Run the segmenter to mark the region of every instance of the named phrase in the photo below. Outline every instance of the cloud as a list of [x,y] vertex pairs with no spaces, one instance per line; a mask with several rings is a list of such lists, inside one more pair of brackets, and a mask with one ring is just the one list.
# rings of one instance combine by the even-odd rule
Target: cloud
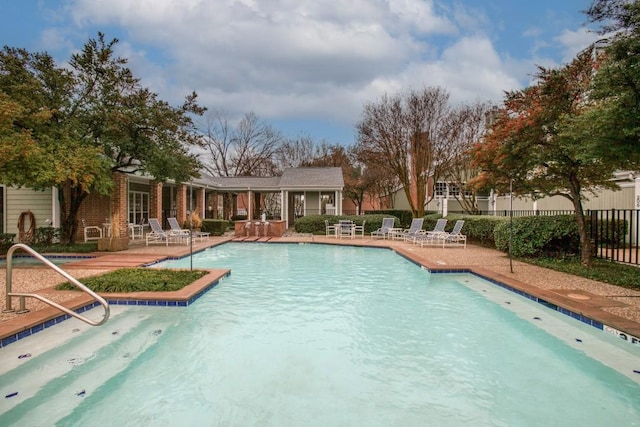
[[601,36],[585,27],[582,27],[577,30],[572,30],[566,29],[561,32],[562,33],[553,39],[562,46],[563,57],[562,58],[563,63],[568,63],[581,51],[585,49],[585,47],[590,45],[601,37]]
[[[238,115],[251,111],[267,119],[321,118],[345,125],[353,124],[359,118],[364,102],[375,100],[383,93],[425,86],[441,86],[451,93],[452,101],[499,100],[504,91],[522,86],[526,81],[526,60],[514,60],[505,53],[498,54],[489,37],[499,31],[480,9],[463,8],[459,4],[441,5],[429,0],[124,0],[71,0],[65,9],[73,31],[80,32],[104,28],[117,30],[120,40],[116,53],[127,58],[136,76],[141,77],[144,84],[172,103],[180,103],[185,95],[194,90],[198,92],[201,104]],[[584,34],[567,30],[554,40],[568,52],[578,47]],[[52,31],[49,39],[59,45],[65,44],[64,34]],[[107,39],[115,36],[104,29]],[[528,70],[533,70],[533,62],[528,62]]]

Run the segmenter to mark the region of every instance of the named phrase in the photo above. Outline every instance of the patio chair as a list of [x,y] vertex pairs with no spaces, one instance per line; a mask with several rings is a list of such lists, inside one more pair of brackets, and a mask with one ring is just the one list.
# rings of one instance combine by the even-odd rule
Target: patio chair
[[354,229],[355,225],[352,221],[348,220],[340,220],[338,225],[337,232],[337,237],[341,238],[344,237],[348,237],[352,239],[354,238]]
[[448,244],[461,245],[466,249],[466,244],[467,236],[462,234],[461,231],[464,225],[465,220],[457,220],[451,232],[441,234],[438,238],[442,241],[443,247]]
[[330,225],[328,220],[325,219],[325,230],[326,236],[335,236],[336,234],[336,226],[334,225]]
[[361,225],[354,225],[353,230],[354,237],[358,235],[358,234],[362,237],[360,238],[364,238],[364,233],[366,221],[364,219]]
[[407,229],[400,231],[393,232],[392,235],[393,239],[400,239],[404,240],[411,239],[418,234],[421,230],[424,222],[424,218],[413,218],[409,229]]
[[[432,240],[438,237],[440,234],[445,233],[445,228],[448,221],[447,219],[442,218],[437,220],[436,224],[433,230],[421,230],[417,235],[413,237],[412,242],[415,244],[417,244],[424,240]],[[424,243],[421,244],[424,245]]]
[[97,226],[88,226],[85,219],[81,219],[82,223],[84,236],[84,241],[85,243],[91,240],[97,240],[103,237],[103,232],[101,227]]
[[464,225],[465,220],[457,220],[451,232],[445,232],[437,233],[423,239],[419,239],[415,242],[418,243],[422,246],[427,245],[442,245],[443,248],[448,244],[457,245],[461,245],[466,248],[466,235],[461,234],[461,231]]
[[172,235],[177,236],[188,237],[190,234],[190,230],[181,228],[176,218],[174,217],[169,217],[171,218],[167,218],[170,228],[171,229],[167,231]]
[[381,236],[384,240],[388,237],[394,227],[395,222],[395,218],[383,218],[381,227],[371,233],[371,238],[376,238]]
[[157,218],[149,218],[149,223],[151,231],[146,234],[146,246],[149,246],[151,244],[165,244],[167,247],[174,237],[171,234],[163,230]]

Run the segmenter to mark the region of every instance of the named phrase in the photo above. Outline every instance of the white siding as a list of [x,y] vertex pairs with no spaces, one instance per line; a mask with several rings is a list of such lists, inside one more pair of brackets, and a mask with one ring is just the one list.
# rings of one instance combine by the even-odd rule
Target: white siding
[[6,232],[18,234],[17,226],[20,214],[25,211],[30,210],[35,216],[36,227],[42,227],[46,226],[46,219],[52,220],[52,189],[41,191],[35,191],[31,189],[7,187],[5,195],[6,195]]
[[[597,192],[595,195],[588,194],[589,200],[583,202],[583,207],[585,210],[622,209],[634,209],[633,203],[635,188],[626,186],[617,191],[605,190]],[[573,210],[573,205],[567,198],[560,196],[555,196],[541,199],[537,201],[537,210]],[[514,197],[513,204],[513,210],[534,210],[534,201],[529,198],[522,198]],[[497,198],[497,210],[509,210],[509,196],[501,196]]]

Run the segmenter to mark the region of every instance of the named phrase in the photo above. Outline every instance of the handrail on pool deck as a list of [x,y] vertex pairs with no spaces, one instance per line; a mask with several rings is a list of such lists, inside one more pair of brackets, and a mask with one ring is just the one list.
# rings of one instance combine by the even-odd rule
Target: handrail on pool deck
[[[110,315],[110,309],[107,301],[56,265],[27,245],[22,243],[18,243],[11,246],[6,255],[6,308],[3,312],[13,312],[11,297],[20,297],[20,305],[18,313],[23,313],[28,311],[25,306],[25,297],[31,297],[37,299],[58,309],[69,315],[74,317],[92,326],[99,326],[105,323],[108,319]],[[28,293],[12,292],[12,259],[13,253],[18,249],[22,249],[41,262],[61,275],[70,282],[91,296],[104,307],[105,313],[103,319],[97,322],[87,318],[57,303],[37,294]]]

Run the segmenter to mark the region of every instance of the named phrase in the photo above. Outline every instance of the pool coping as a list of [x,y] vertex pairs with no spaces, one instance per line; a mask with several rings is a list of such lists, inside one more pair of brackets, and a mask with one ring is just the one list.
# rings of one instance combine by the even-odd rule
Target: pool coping
[[[286,243],[323,244],[366,247],[391,250],[403,257],[435,274],[444,273],[470,273],[501,287],[604,331],[615,335],[633,344],[640,345],[640,323],[624,318],[601,309],[601,307],[621,305],[617,301],[604,297],[598,297],[587,300],[578,300],[560,292],[540,288],[486,268],[475,266],[438,265],[421,259],[416,253],[386,241],[375,240],[375,244],[365,241],[341,241],[300,237],[302,238],[275,238],[263,243]],[[151,293],[101,294],[111,304],[159,306],[186,306],[218,284],[219,280],[231,273],[229,269],[213,270],[207,275],[180,291]],[[171,255],[158,255],[127,253],[91,253],[98,256],[78,263],[75,267],[92,265],[88,268],[148,266],[169,259],[179,259],[231,241],[233,239],[229,238],[209,243],[192,252],[187,248],[182,249],[174,248]],[[0,349],[1,347],[66,319],[70,317],[52,307],[49,307],[0,323]],[[85,294],[63,303],[66,307],[79,312],[92,308],[99,304]]]
[[[98,293],[111,305],[130,305],[168,307],[186,307],[194,302],[208,291],[217,285],[221,279],[230,275],[231,269],[207,269],[209,273],[178,291],[152,292],[110,293]],[[4,347],[21,339],[36,333],[72,317],[53,307],[47,307],[43,309],[28,313],[23,316],[0,323],[0,348]],[[101,305],[89,295],[83,292],[83,294],[62,303],[63,306],[78,314]]]

